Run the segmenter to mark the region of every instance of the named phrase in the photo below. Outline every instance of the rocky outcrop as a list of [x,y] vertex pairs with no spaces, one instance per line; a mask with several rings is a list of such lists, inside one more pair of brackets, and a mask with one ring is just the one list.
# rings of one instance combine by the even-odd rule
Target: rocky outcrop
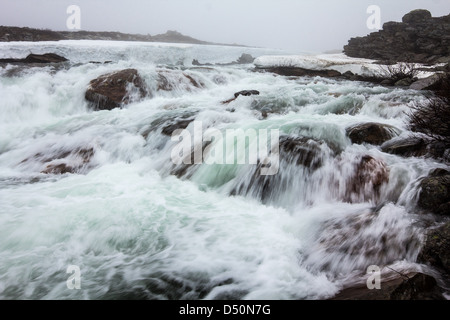
[[450,274],[450,222],[447,223],[435,229],[429,231],[426,237],[425,242],[418,256],[417,261],[423,263],[424,263],[443,270]]
[[349,40],[348,45],[344,46],[344,53],[351,57],[364,58],[387,61],[403,61],[423,63],[427,63],[450,62],[450,15],[433,18],[428,10],[414,10],[403,17],[402,22],[388,22],[383,25],[383,29],[377,32],[372,33],[364,37],[357,37]]
[[121,106],[137,100],[148,95],[144,80],[139,75],[137,69],[127,69],[103,75],[91,81],[85,95],[85,99],[91,103],[91,107],[95,110],[111,110],[115,108],[120,108]]
[[344,289],[331,299],[329,300],[445,300],[442,291],[437,284],[436,279],[431,276],[421,273],[410,273],[406,275],[399,275],[389,280],[381,282],[381,289],[375,289],[369,290],[365,283],[359,286],[355,286]]
[[389,125],[378,123],[364,123],[362,124],[358,124],[347,128],[346,130],[349,138],[355,144],[359,144],[366,143],[374,145],[380,145],[385,142],[393,138],[396,134],[398,130],[394,127]]
[[67,59],[63,57],[53,53],[47,53],[43,54],[29,54],[26,58],[22,59],[6,58],[8,59],[0,59],[0,63],[18,63],[31,64],[31,63],[35,64],[39,64],[58,63],[68,61]]
[[418,206],[423,209],[438,214],[446,215],[450,215],[450,172],[446,170],[442,169],[435,169],[425,178],[421,181],[420,186],[421,192],[420,190],[418,201]]

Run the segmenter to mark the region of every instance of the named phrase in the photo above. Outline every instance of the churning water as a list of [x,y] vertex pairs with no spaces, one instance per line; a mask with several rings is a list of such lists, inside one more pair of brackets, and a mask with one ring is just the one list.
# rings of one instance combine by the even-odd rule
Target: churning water
[[[243,52],[257,56],[281,53],[274,50],[231,47],[89,41],[63,41],[36,43],[2,43],[0,57],[24,57],[30,53],[54,52],[71,60],[58,67],[19,67],[10,65],[0,70],[0,299],[324,299],[333,295],[344,285],[363,275],[369,265],[392,266],[401,271],[421,268],[415,262],[421,243],[422,218],[414,211],[418,179],[440,164],[424,158],[405,158],[384,153],[377,146],[352,144],[346,134],[346,128],[357,123],[376,122],[395,126],[398,135],[407,135],[406,114],[414,101],[424,99],[417,91],[387,88],[366,83],[305,77],[294,78],[253,71],[254,65],[192,66],[193,59],[214,64],[235,61]],[[278,129],[280,133],[280,170],[275,176],[257,176],[258,165],[219,164],[173,165],[170,153],[176,143],[162,129],[180,120],[196,118],[205,128],[230,129]],[[152,96],[111,111],[92,111],[83,97],[90,80],[108,72],[135,67],[145,81]],[[70,265],[79,266],[81,273],[81,290],[69,290],[65,282],[71,275],[65,272]],[[76,169],[74,173],[54,174],[45,172],[48,166],[63,163]],[[221,103],[244,89],[259,90],[260,96],[241,96],[228,104]],[[172,90],[158,90],[156,83],[161,72],[169,80]],[[193,86],[183,75],[187,75],[201,85]],[[113,61],[106,64],[89,61]],[[382,179],[376,186],[372,179]]]

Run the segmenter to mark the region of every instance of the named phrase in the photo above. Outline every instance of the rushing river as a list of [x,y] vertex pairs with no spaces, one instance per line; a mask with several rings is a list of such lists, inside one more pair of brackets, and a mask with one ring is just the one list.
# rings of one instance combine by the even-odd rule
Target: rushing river
[[[418,179],[440,165],[430,159],[398,156],[384,153],[376,145],[352,144],[346,133],[346,127],[371,121],[396,127],[395,135],[408,136],[407,113],[414,102],[425,98],[417,91],[383,87],[367,83],[306,77],[285,77],[254,70],[254,65],[214,65],[237,60],[242,53],[258,56],[283,53],[276,50],[232,47],[86,41],[0,44],[0,58],[22,58],[31,53],[54,52],[71,60],[61,66],[29,67],[8,66],[0,70],[0,299],[323,299],[333,296],[342,286],[363,278],[369,265],[388,266],[401,271],[422,268],[415,261],[422,242],[424,218],[415,211]],[[281,143],[278,173],[272,176],[258,176],[256,164],[200,164],[176,167],[170,154],[177,142],[161,132],[168,123],[194,118],[206,128],[215,128],[222,132],[231,129],[279,130]],[[84,97],[89,82],[102,74],[134,67],[144,79],[151,96],[110,111],[92,111]],[[356,185],[352,182],[361,160],[370,158],[387,177],[377,189],[371,184]],[[52,161],[64,161],[77,168],[76,173],[50,174],[44,172]],[[67,285],[69,265],[80,269],[80,290],[70,290]],[[258,90],[260,95],[242,96],[227,104],[222,104],[240,90]],[[156,83],[162,71],[166,76],[173,90],[158,90]],[[309,146],[307,159],[299,159],[297,144],[290,146],[289,141]],[[187,75],[201,86],[195,87],[179,74]],[[192,66],[193,59],[213,66]],[[193,133],[194,121],[186,129]]]

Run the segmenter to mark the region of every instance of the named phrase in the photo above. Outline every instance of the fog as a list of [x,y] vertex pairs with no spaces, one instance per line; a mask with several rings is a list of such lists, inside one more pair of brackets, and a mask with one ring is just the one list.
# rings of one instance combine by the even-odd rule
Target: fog
[[294,52],[321,52],[341,49],[351,37],[365,35],[375,31],[368,28],[366,22],[370,15],[367,11],[368,5],[376,5],[380,7],[381,23],[389,21],[401,21],[402,16],[413,9],[421,8],[429,10],[433,16],[442,16],[450,13],[450,1],[446,0],[340,0],[177,0],[68,0],[0,0],[0,25],[23,26],[56,30],[67,30],[66,23],[68,16],[66,10],[69,5],[78,5],[81,10],[81,29],[92,31],[118,31],[127,33],[154,34],[164,33],[168,30],[175,30],[198,39],[219,43],[233,43],[253,46],[284,49]]

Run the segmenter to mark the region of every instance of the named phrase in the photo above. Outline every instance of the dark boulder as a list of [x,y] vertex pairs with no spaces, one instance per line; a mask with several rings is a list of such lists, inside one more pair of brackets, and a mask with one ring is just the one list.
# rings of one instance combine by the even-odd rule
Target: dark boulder
[[431,172],[428,176],[421,181],[420,185],[420,189],[418,201],[418,206],[423,209],[438,214],[446,215],[450,215],[450,172],[446,170],[442,169],[436,169]]
[[441,76],[436,74],[426,78],[420,79],[412,83],[409,87],[409,89],[420,90],[427,90],[431,89],[441,80]]
[[425,242],[418,256],[417,261],[421,263],[424,263],[443,270],[449,274],[450,274],[450,222],[448,222],[443,225],[435,229],[431,230],[427,233]]
[[255,59],[252,55],[244,53],[238,58],[237,63],[240,64],[249,64],[253,63]]
[[398,275],[393,278],[386,281],[381,280],[381,289],[368,290],[366,283],[346,288],[342,290],[329,300],[445,300],[441,289],[437,284],[436,279],[431,276],[421,273],[410,273],[406,275]]
[[263,68],[265,71],[274,73],[279,75],[286,76],[290,76],[301,77],[305,76],[314,77],[318,77],[316,76],[330,78],[342,77],[341,73],[335,70],[322,69],[320,70],[307,69],[298,67],[269,67],[267,68]]
[[408,85],[408,87],[415,81],[411,78],[408,77],[401,79],[395,82],[394,85],[394,86],[407,87]]
[[391,139],[396,135],[398,130],[394,127],[389,125],[378,123],[364,123],[362,124],[358,124],[347,128],[346,130],[349,137],[352,142],[356,144],[368,143],[374,145],[380,145],[385,142]]
[[427,154],[427,144],[424,139],[418,138],[412,137],[414,138],[403,138],[393,139],[385,142],[381,146],[382,151],[388,153],[402,156],[406,157],[413,156],[420,157],[418,156],[423,156]]
[[63,57],[53,53],[47,53],[42,55],[36,54],[31,54],[26,57],[24,61],[24,62],[29,63],[58,63],[68,61],[67,59]]
[[138,73],[137,69],[125,69],[122,70],[103,75],[91,81],[85,95],[85,99],[90,102],[93,109],[96,110],[111,110],[115,108],[119,108],[131,102],[139,99],[148,95],[145,83]]
[[235,99],[236,98],[240,95],[244,96],[259,95],[260,93],[259,91],[255,90],[244,90],[239,92],[238,92],[234,94]]
[[59,63],[63,62],[68,61],[67,59],[63,57],[53,53],[46,53],[44,54],[29,54],[26,58],[22,59],[16,59],[12,58],[4,59],[0,59],[0,63],[24,63],[28,64],[35,63],[40,64]]

